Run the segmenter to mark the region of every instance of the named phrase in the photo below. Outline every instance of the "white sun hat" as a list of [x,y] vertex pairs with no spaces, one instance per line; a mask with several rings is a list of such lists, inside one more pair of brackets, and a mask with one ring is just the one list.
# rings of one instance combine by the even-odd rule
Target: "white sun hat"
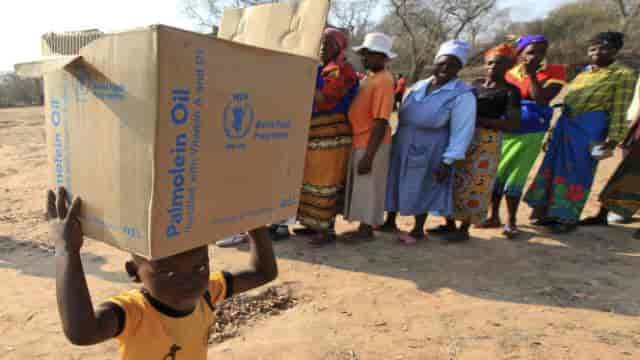
[[382,53],[386,55],[390,59],[397,57],[397,54],[391,51],[393,42],[392,38],[383,33],[370,33],[365,36],[364,43],[360,46],[355,47],[352,49],[356,52],[366,49],[372,52]]

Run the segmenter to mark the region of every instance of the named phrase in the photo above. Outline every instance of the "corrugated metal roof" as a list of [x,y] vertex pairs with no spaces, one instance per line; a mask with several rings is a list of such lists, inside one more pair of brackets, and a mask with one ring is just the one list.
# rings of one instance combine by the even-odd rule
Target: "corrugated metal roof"
[[103,36],[104,33],[96,29],[88,29],[90,30],[85,30],[57,33],[53,33],[53,32],[42,35],[41,40],[42,54],[43,56],[66,55],[77,55],[82,47]]

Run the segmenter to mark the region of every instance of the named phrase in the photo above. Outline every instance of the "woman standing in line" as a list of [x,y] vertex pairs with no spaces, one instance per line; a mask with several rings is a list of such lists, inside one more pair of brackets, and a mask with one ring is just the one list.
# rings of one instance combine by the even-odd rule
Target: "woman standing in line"
[[470,49],[468,44],[459,40],[453,40],[442,44],[435,58],[434,69],[432,76],[415,84],[408,92],[400,108],[398,128],[393,138],[390,166],[386,197],[387,221],[379,230],[392,232],[397,230],[395,222],[398,213],[415,216],[415,226],[410,233],[400,235],[399,240],[408,245],[414,244],[420,239],[425,238],[424,224],[430,211],[445,216],[453,214],[453,165],[455,161],[463,159],[473,137],[476,118],[476,102],[472,87],[458,78],[458,74],[467,61]]
[[522,100],[521,104],[522,110],[520,126],[516,129],[503,133],[501,154],[492,201],[490,217],[476,227],[481,228],[498,228],[502,226],[499,211],[503,195],[506,199],[509,218],[503,232],[508,238],[515,238],[520,233],[517,224],[517,213],[524,187],[530,172],[540,152],[545,134],[549,127],[553,112],[549,105],[552,99],[557,96],[565,83],[566,71],[564,67],[545,63],[545,58],[549,43],[543,35],[527,35],[517,40],[516,51],[519,57],[519,64],[508,72],[506,76],[507,81],[519,88]]
[[[610,179],[599,197],[602,204],[600,214],[594,218],[585,219],[585,221],[592,219],[587,225],[592,225],[596,224],[607,225],[607,217],[609,209],[613,210],[617,213],[625,217],[630,218],[640,210],[640,184],[637,180],[640,175],[640,78],[636,86],[635,95],[631,105],[628,111],[627,118],[633,122],[623,141],[620,143],[623,153],[624,159]],[[640,239],[640,229],[634,233],[634,239]],[[582,221],[580,225],[585,225]]]
[[599,151],[611,149],[622,139],[625,129],[626,112],[631,102],[636,78],[633,70],[615,61],[616,56],[624,44],[624,35],[616,32],[599,33],[590,41],[588,49],[591,64],[587,70],[579,74],[569,85],[567,94],[564,99],[563,112],[553,130],[549,147],[539,170],[525,197],[525,201],[534,209],[533,218],[538,219],[540,225],[549,226],[554,233],[565,233],[575,230],[590,192],[598,162],[602,157]]
[[359,80],[352,65],[346,61],[345,51],[348,45],[347,37],[342,31],[328,27],[323,36],[321,50],[322,67],[320,67],[309,136],[298,216],[298,221],[312,232],[311,245],[320,246],[332,242],[335,238],[334,228],[336,215],[340,212],[352,142],[352,132],[347,117],[349,107],[358,89]]
[[[340,209],[343,195],[346,172],[352,141],[352,132],[346,115],[352,100],[358,89],[359,81],[352,65],[346,61],[345,53],[348,43],[346,35],[338,29],[328,27],[323,34],[320,55],[323,64],[319,66],[305,164],[304,174],[297,220],[307,228],[299,232],[311,235],[310,245],[321,246],[332,242],[335,238],[334,228],[335,218]],[[289,225],[295,224],[295,218],[270,225],[269,230],[272,240],[281,240],[289,237]],[[216,242],[219,247],[234,246],[248,241],[248,236],[245,232]]]
[[[470,237],[469,228],[472,223],[477,223],[485,219],[488,205],[494,185],[501,148],[502,132],[518,129],[520,121],[520,92],[518,88],[508,83],[505,78],[506,72],[514,65],[517,55],[515,49],[507,44],[502,44],[489,50],[485,54],[486,77],[473,83],[477,99],[477,115],[475,135],[472,143],[467,152],[465,160],[457,163],[455,168],[454,199],[454,212],[453,217],[447,218],[447,224],[429,231],[429,233],[442,233],[449,242],[467,241]],[[455,220],[462,221],[460,227],[456,228]]]

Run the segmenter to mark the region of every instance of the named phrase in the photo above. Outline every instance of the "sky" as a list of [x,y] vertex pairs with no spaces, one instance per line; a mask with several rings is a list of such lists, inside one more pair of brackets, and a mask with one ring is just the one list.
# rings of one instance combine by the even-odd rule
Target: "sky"
[[537,0],[533,1],[529,0],[525,1],[521,0],[499,0],[499,7],[507,7],[511,9],[511,16],[514,20],[521,21],[519,20],[526,21],[543,17],[550,11],[564,4],[572,2],[572,0]]
[[[40,53],[40,36],[45,33],[80,30],[97,28],[105,32],[139,27],[158,23],[191,30],[195,29],[194,23],[183,14],[179,0],[111,0],[107,1],[87,0],[59,0],[55,1],[37,0],[14,0],[2,5],[3,18],[0,22],[0,43],[3,47],[0,53],[0,71],[12,70],[15,63],[38,60]],[[500,7],[513,7],[512,18],[519,20],[528,20],[545,15],[548,11],[571,0],[537,0],[533,1],[511,0],[500,0]]]

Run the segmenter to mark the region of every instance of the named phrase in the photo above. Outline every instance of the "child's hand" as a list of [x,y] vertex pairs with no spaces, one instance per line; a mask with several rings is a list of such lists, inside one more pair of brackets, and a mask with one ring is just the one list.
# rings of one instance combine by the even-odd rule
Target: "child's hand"
[[73,200],[70,210],[66,190],[63,186],[58,189],[57,196],[51,189],[47,193],[47,219],[51,221],[51,226],[50,233],[53,238],[56,248],[56,252],[79,252],[83,244],[83,233],[78,217],[81,206],[81,199],[77,197]]

